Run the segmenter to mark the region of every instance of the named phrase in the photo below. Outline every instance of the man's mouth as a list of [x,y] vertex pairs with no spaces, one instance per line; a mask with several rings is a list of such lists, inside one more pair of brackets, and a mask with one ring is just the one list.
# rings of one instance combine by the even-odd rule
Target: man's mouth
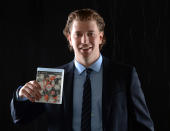
[[82,47],[84,48],[79,48],[83,50],[87,50],[93,47]]
[[87,47],[80,47],[80,49],[85,50],[91,49],[92,47],[93,46],[89,46]]
[[92,48],[93,47],[83,47],[79,49],[84,52],[89,52]]

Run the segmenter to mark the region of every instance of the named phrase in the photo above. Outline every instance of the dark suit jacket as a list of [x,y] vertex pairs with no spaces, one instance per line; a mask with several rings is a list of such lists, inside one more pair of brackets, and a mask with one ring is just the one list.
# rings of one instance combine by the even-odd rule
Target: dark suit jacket
[[[102,101],[102,113],[103,131],[154,131],[153,123],[151,119],[146,105],[145,100],[137,74],[134,68],[130,66],[124,65],[116,64],[110,61],[104,57],[103,60],[103,78]],[[15,95],[14,96],[11,102],[11,113],[14,123],[22,124],[28,122],[32,120],[42,113],[46,111],[48,122],[48,127],[49,131],[72,131],[72,118],[73,96],[73,85],[74,65],[73,61],[69,63],[58,68],[65,69],[64,79],[63,98],[62,105],[48,104],[32,103],[28,101],[21,102],[17,101]]]

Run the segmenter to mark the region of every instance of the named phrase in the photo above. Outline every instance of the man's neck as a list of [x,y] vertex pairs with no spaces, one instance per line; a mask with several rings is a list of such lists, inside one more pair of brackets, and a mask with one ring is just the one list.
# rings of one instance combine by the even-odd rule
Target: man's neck
[[88,57],[89,58],[76,58],[75,56],[76,61],[77,61],[81,64],[87,68],[97,61],[99,59],[100,55],[100,53],[96,58],[92,58]]

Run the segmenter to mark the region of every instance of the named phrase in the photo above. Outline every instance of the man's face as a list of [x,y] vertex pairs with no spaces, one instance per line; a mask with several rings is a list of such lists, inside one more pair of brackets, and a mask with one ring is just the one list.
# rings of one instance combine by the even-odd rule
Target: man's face
[[102,42],[103,36],[103,32],[100,32],[97,26],[96,21],[80,21],[74,20],[72,26],[70,30],[70,35],[68,37],[68,41],[69,39],[70,46],[72,46],[74,51],[75,57],[77,61],[81,61],[81,59],[86,60],[90,59],[91,61],[95,60],[99,57],[100,53],[99,46]]

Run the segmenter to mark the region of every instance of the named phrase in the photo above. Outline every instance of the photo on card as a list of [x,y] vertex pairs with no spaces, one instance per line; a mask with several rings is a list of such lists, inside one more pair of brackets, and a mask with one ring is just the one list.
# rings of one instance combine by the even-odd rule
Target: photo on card
[[64,74],[64,69],[50,68],[44,68],[38,67],[37,70],[36,81],[40,84],[41,88],[40,94],[42,95],[40,99],[37,101],[35,102],[45,103],[58,104],[62,104],[62,94],[63,90]]

